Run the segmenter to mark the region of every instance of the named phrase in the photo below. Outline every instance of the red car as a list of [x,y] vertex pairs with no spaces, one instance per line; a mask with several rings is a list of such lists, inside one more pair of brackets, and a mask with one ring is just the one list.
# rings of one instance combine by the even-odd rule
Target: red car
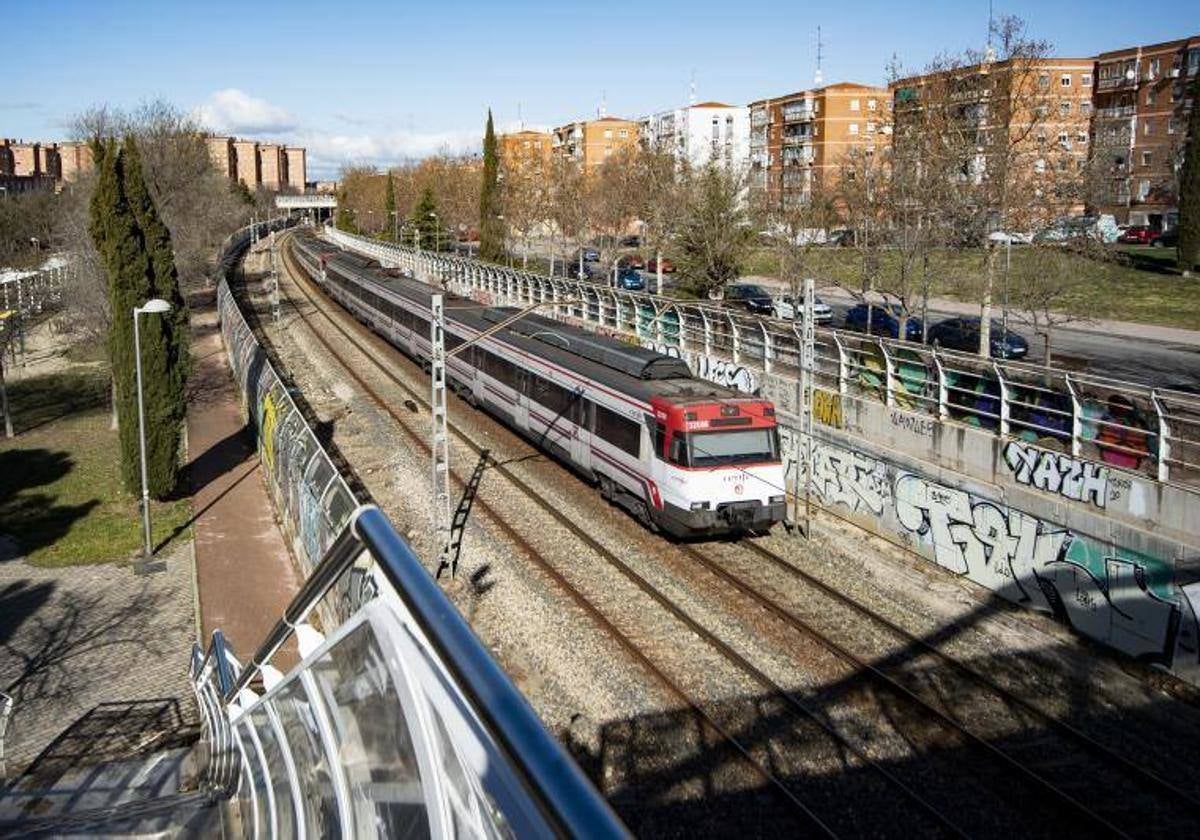
[[1124,230],[1118,238],[1118,242],[1124,244],[1130,244],[1145,245],[1149,244],[1159,233],[1146,226],[1130,226]]
[[617,265],[618,269],[628,269],[641,270],[645,268],[645,262],[642,256],[635,253],[623,255],[618,258]]
[[[663,273],[673,273],[676,269],[675,265],[667,258],[662,258],[662,269]],[[657,273],[658,269],[657,259],[651,257],[646,264],[646,269],[648,272]]]

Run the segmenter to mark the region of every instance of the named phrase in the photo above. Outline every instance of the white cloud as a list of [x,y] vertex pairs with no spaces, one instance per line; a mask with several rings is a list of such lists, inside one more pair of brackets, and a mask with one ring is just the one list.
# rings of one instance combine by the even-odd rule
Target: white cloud
[[334,176],[346,164],[364,164],[383,167],[444,152],[451,154],[480,152],[482,138],[478,132],[455,131],[427,132],[401,131],[383,134],[364,133],[360,134],[325,134],[318,132],[305,132],[290,141],[306,147],[310,172],[319,173],[324,177]]
[[290,131],[296,127],[297,123],[293,116],[286,110],[234,88],[216,91],[196,112],[202,123],[213,131],[235,134],[242,133],[274,133]]

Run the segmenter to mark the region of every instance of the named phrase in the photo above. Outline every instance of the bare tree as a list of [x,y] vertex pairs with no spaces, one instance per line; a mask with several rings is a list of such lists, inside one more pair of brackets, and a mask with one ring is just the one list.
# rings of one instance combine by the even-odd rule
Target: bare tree
[[1008,296],[1013,317],[1027,325],[1043,341],[1044,365],[1048,368],[1052,366],[1052,342],[1056,329],[1080,319],[1071,305],[1097,277],[1093,260],[1082,259],[1075,249],[1049,245],[1039,245],[1031,248],[1013,270],[1009,279]]
[[584,270],[582,249],[591,225],[592,215],[585,174],[578,162],[561,156],[553,156],[549,166],[549,182],[548,205],[549,217],[559,235],[569,242],[573,242],[580,251],[578,255],[578,270],[581,274]]
[[656,281],[655,290],[660,296],[663,291],[663,270],[664,250],[671,246],[684,218],[686,188],[691,175],[690,162],[678,160],[669,150],[661,148],[639,149],[633,160],[634,202],[641,225],[642,245],[654,252]]

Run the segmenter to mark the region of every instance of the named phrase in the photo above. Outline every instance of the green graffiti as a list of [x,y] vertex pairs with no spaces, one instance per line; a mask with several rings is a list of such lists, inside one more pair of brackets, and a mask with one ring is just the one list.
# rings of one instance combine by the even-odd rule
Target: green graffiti
[[1073,535],[1063,559],[1086,569],[1098,581],[1108,581],[1107,560],[1111,558],[1129,562],[1141,569],[1148,592],[1160,598],[1174,603],[1178,600],[1173,586],[1174,574],[1173,564],[1133,550],[1119,547],[1112,549],[1095,543],[1088,539]]

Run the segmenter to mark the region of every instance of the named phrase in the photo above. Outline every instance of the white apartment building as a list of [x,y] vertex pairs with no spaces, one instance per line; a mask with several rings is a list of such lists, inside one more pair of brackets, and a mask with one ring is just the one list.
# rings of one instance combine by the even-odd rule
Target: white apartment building
[[681,160],[688,160],[693,166],[701,166],[712,160],[737,168],[747,167],[749,152],[749,108],[742,106],[733,106],[718,102],[704,102],[654,114],[639,121],[641,141],[649,148],[659,148],[671,151]]

